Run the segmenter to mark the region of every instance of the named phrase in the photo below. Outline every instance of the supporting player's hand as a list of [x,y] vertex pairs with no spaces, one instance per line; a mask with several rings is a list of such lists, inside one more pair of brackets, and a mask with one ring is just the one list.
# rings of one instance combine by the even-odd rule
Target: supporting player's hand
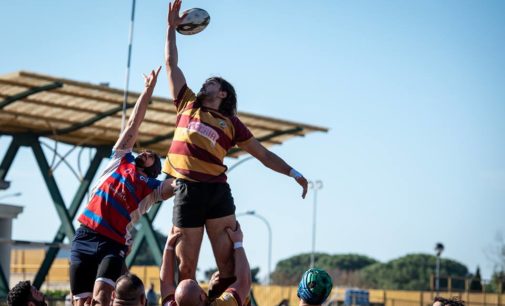
[[302,194],[302,198],[305,198],[307,192],[308,186],[308,182],[306,178],[302,176],[301,177],[295,178],[296,182],[301,186],[302,186],[303,190]]
[[182,2],[181,0],[176,0],[172,3],[171,1],[169,4],[168,23],[170,27],[175,28],[181,23],[184,17],[185,16],[179,16],[179,14]]
[[167,238],[165,249],[175,249],[178,239],[182,234],[182,233],[178,231],[176,232],[174,227],[172,227]]
[[238,221],[236,223],[236,229],[234,230],[228,227],[225,229],[229,237],[233,243],[240,242],[244,241],[243,240],[243,233],[240,227],[240,225]]
[[156,84],[158,75],[161,69],[161,66],[159,66],[157,70],[152,70],[148,77],[147,75],[143,74],[145,86],[147,88],[154,88]]

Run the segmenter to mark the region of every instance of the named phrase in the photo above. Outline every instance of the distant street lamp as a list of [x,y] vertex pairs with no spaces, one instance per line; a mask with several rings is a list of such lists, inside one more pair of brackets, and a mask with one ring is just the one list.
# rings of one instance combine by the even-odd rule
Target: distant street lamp
[[440,288],[440,257],[444,249],[444,245],[441,243],[437,243],[435,247],[436,255],[436,285],[435,283],[436,296],[440,295],[439,294]]
[[311,181],[309,181],[309,188],[314,190],[314,194],[313,215],[313,219],[312,240],[312,250],[311,255],[310,268],[314,268],[315,254],[315,250],[316,228],[316,219],[317,195],[317,191],[323,188],[323,182],[320,180],[316,180],[315,182]]
[[271,267],[272,247],[272,233],[270,225],[267,219],[253,211],[246,211],[245,213],[241,213],[237,214],[237,218],[238,217],[245,215],[255,216],[256,217],[263,221],[267,227],[268,231],[268,265],[267,284],[270,285],[271,281]]
[[233,170],[235,168],[241,164],[255,157],[253,156],[248,156],[240,160],[231,166],[227,169],[226,174],[227,174]]
[[22,193],[20,192],[16,192],[18,193],[13,193],[0,196],[0,200],[11,197],[17,197],[22,195]]

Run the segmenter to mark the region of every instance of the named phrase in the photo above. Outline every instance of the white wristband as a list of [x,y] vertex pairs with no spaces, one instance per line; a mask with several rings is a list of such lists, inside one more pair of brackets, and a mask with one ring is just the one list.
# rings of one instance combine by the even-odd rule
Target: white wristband
[[233,248],[236,249],[244,247],[243,246],[243,242],[241,241],[237,241],[239,242],[235,242]]
[[292,168],[289,173],[289,176],[294,178],[297,179],[303,177],[303,175],[293,168]]
[[172,251],[170,250],[174,250],[174,249],[173,247],[169,245],[169,242],[168,237],[165,245],[165,250]]

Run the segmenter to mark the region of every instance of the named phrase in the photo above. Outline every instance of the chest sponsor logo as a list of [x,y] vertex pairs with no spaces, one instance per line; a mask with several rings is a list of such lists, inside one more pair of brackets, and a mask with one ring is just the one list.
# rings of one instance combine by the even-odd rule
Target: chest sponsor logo
[[188,134],[190,132],[194,132],[204,137],[209,140],[212,144],[214,146],[219,138],[219,135],[215,130],[201,122],[190,122],[187,127]]

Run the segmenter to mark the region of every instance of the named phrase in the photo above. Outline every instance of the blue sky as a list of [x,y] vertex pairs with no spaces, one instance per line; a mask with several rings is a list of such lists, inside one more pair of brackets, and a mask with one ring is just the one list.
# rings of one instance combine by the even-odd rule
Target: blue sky
[[[318,194],[318,205],[316,250],[329,253],[360,253],[385,261],[414,252],[432,253],[436,242],[443,242],[447,248],[443,255],[466,264],[472,273],[479,264],[485,278],[490,277],[493,265],[486,254],[498,232],[505,233],[505,85],[505,25],[503,1],[252,1],[206,1],[186,0],[182,8],[202,7],[212,15],[209,27],[198,35],[178,38],[180,64],[191,87],[196,88],[210,75],[220,75],[230,80],[238,92],[239,110],[327,127],[331,130],[292,140],[271,149],[310,179],[321,179],[325,186]],[[0,74],[25,70],[96,83],[109,81],[112,87],[123,89],[131,5],[129,1],[21,1],[3,1],[0,5],[0,33],[3,43],[0,53]],[[311,250],[313,193],[302,201],[298,186],[290,178],[271,172],[256,161],[247,161],[229,175],[238,213],[253,209],[271,222],[273,236],[273,262]],[[25,206],[25,211],[14,223],[14,238],[50,241],[57,229],[59,221],[30,151],[23,149],[7,178],[13,187],[0,195],[20,191],[24,195],[7,201]],[[142,86],[141,74],[162,63],[167,1],[139,1],[137,7],[130,88],[138,92]],[[267,230],[260,220],[250,217],[240,217],[246,235],[245,245],[252,266],[260,266],[262,277],[267,269]],[[78,185],[67,169],[59,167],[56,174],[65,198],[68,202]],[[156,228],[165,231],[171,226],[171,200],[164,205],[155,223]],[[214,265],[209,244],[205,241],[200,258],[201,272]],[[166,76],[162,74],[154,95],[169,97]],[[10,138],[0,137],[0,157],[4,154]],[[227,160],[229,166],[237,161]]]

